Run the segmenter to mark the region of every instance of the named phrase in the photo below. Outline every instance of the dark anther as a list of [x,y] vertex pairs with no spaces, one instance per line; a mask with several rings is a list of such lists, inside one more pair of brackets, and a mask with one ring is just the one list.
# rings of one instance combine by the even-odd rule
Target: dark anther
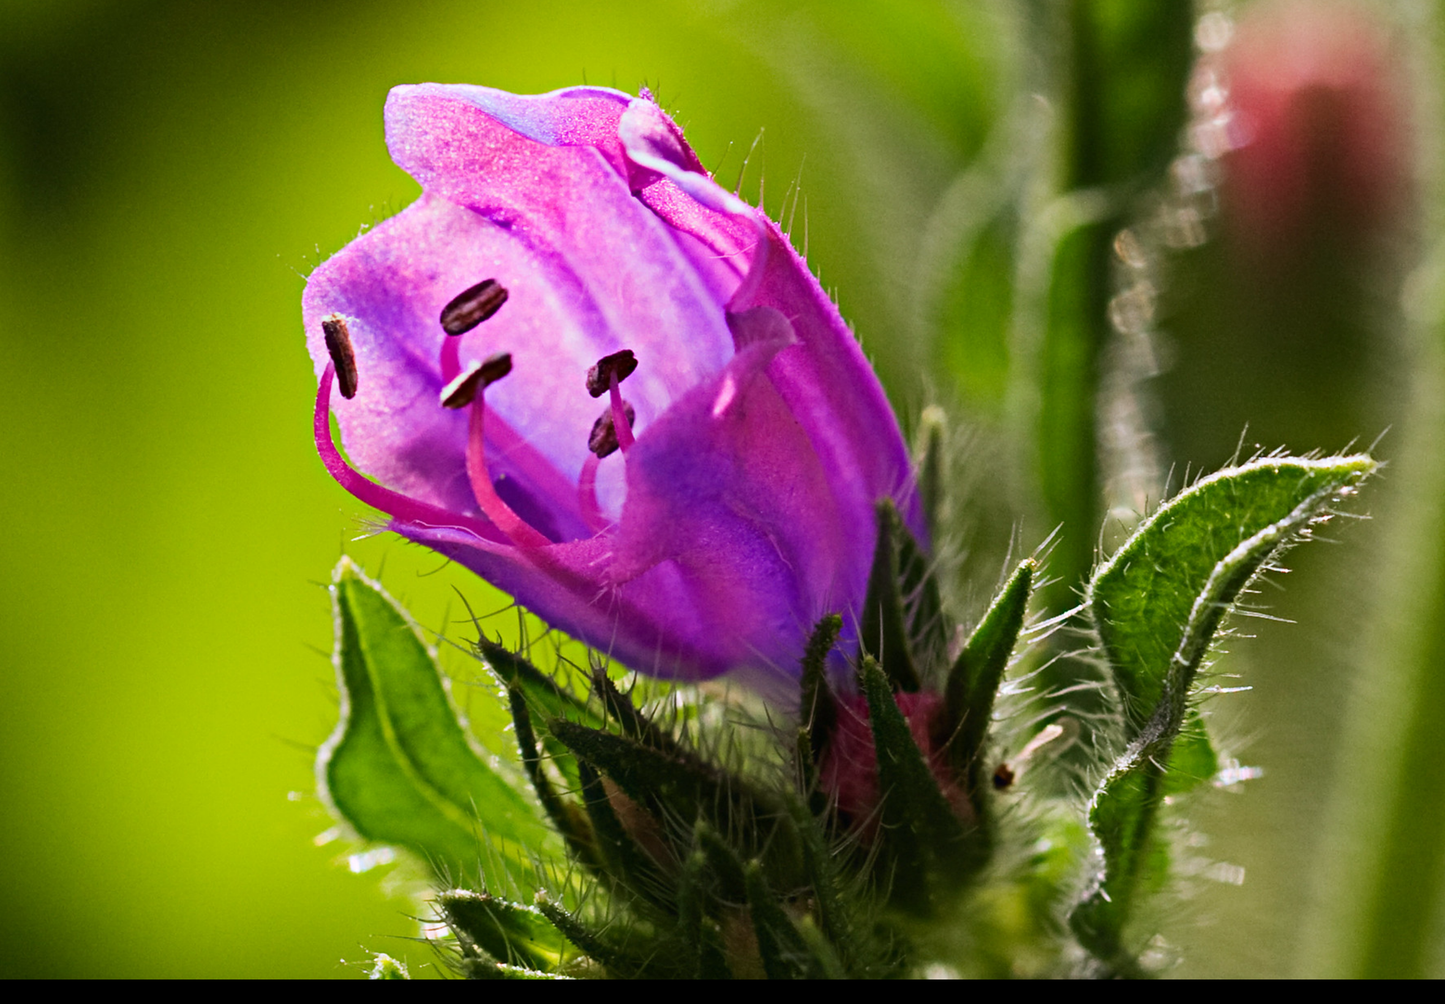
[[993,787],[997,790],[1004,790],[1010,787],[1014,783],[1016,776],[1015,771],[1005,762],[998,765],[993,775],[992,779]]
[[494,279],[487,279],[466,290],[451,300],[441,311],[440,322],[446,333],[453,336],[461,335],[493,316],[507,300],[509,292]]
[[440,399],[442,406],[453,409],[459,409],[471,404],[479,391],[506,376],[512,370],[512,358],[510,353],[498,353],[470,366],[450,382],[441,392]]
[[636,370],[638,363],[632,350],[625,349],[604,357],[590,368],[587,375],[587,390],[594,399],[608,392],[611,377],[615,373],[619,383]]
[[354,352],[348,327],[345,320],[341,315],[333,313],[323,318],[321,322],[326,346],[333,363],[338,384],[342,396],[347,399],[353,398],[357,392],[358,384],[358,374]]
[[[594,424],[589,436],[588,449],[600,458],[604,458],[620,449],[612,411],[609,406]],[[623,410],[630,428],[635,418],[635,411],[631,403],[623,401]]]

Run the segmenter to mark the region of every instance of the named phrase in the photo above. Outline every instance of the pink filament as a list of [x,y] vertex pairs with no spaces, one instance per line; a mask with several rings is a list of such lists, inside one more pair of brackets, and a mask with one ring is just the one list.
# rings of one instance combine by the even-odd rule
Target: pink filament
[[584,463],[580,476],[578,488],[579,509],[587,526],[595,532],[601,532],[607,528],[609,521],[600,508],[596,491],[596,476],[601,461],[596,455],[589,453]]
[[449,384],[460,372],[459,348],[462,340],[461,336],[448,336],[443,339],[439,360],[439,366],[443,385]]
[[365,504],[386,513],[401,522],[423,527],[460,529],[493,544],[510,543],[489,523],[413,499],[379,485],[360,474],[344,460],[332,440],[330,428],[330,401],[334,378],[334,366],[328,363],[321,377],[314,411],[313,428],[315,442],[326,469],[341,486]]
[[523,548],[547,547],[552,542],[515,513],[497,494],[486,466],[484,436],[485,415],[484,392],[480,388],[471,406],[468,442],[466,454],[466,466],[473,493],[484,515],[507,535],[512,542]]
[[618,377],[615,370],[611,373],[609,383],[610,405],[614,428],[620,449],[625,453],[630,449],[634,441],[634,436],[629,422],[627,418],[620,393]]

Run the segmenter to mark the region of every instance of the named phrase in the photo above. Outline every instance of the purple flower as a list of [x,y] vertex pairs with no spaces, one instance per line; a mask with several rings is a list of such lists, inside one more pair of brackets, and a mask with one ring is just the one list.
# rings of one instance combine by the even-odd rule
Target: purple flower
[[[647,673],[691,680],[738,672],[757,686],[794,679],[808,631],[829,611],[855,624],[867,586],[879,499],[892,498],[917,534],[921,520],[908,454],[880,385],[835,307],[775,224],[712,181],[674,124],[652,99],[590,86],[522,97],[480,87],[427,84],[394,88],[385,107],[390,154],[425,190],[418,202],[349,244],[310,275],[303,302],[309,346],[319,380],[314,436],[328,470],[352,495],[391,516],[390,529],[465,564],[554,626]],[[349,465],[330,439],[331,410],[337,415]]]

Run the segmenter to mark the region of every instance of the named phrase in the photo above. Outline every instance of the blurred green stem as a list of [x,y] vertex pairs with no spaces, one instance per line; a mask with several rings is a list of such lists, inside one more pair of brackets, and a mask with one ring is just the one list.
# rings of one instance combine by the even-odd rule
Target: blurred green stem
[[1445,731],[1445,554],[1445,450],[1445,247],[1443,241],[1407,285],[1418,294],[1416,321],[1427,328],[1418,339],[1413,411],[1400,461],[1400,482],[1383,517],[1394,526],[1385,557],[1374,635],[1361,646],[1361,667],[1331,815],[1333,835],[1317,873],[1322,905],[1308,938],[1301,974],[1375,978],[1414,978],[1441,975],[1433,944],[1439,940],[1439,902],[1445,879],[1445,760],[1439,747]]
[[1111,334],[1106,317],[1110,288],[1111,240],[1122,223],[1113,213],[1099,220],[1086,222],[1064,235],[1055,248],[1047,293],[1045,332],[1039,368],[1038,477],[1050,523],[1065,528],[1050,558],[1050,570],[1057,578],[1049,603],[1058,610],[1073,604],[1078,584],[1086,580],[1095,560],[1095,531],[1100,523],[1103,507],[1096,424],[1096,402],[1102,354]]
[[[1392,527],[1382,561],[1372,634],[1359,647],[1361,667],[1339,763],[1328,841],[1317,869],[1319,906],[1307,930],[1299,975],[1377,978],[1441,977],[1442,897],[1445,892],[1445,758],[1440,750],[1445,728],[1445,473],[1445,235],[1445,182],[1438,151],[1432,151],[1423,230],[1432,250],[1404,284],[1403,303],[1410,325],[1414,383],[1398,468],[1398,483],[1381,516]],[[1445,4],[1440,4],[1428,26],[1435,65],[1417,70],[1416,92],[1439,94],[1439,60],[1445,57]],[[1443,126],[1437,105],[1434,133]]]
[[1098,442],[1097,403],[1104,354],[1112,337],[1107,307],[1114,290],[1112,241],[1125,222],[1132,195],[1158,185],[1175,150],[1178,132],[1186,116],[1185,85],[1192,62],[1192,4],[1131,5],[1094,0],[1034,6],[1032,21],[1038,40],[1035,51],[1050,54],[1049,64],[1059,67],[1052,89],[1058,97],[1055,191],[1065,198],[1099,202],[1071,228],[1057,230],[1044,290],[1020,291],[1045,305],[1036,366],[1039,385],[1034,431],[1037,472],[1048,522],[1063,529],[1048,569],[1055,581],[1047,602],[1056,611],[1073,604],[1075,587],[1087,579],[1094,562],[1095,539],[1104,509]]

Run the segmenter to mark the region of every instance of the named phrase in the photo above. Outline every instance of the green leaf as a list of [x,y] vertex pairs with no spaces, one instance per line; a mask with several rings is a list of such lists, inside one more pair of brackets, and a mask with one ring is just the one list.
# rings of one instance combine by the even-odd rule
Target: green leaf
[[1215,758],[1201,719],[1187,704],[1193,679],[1219,624],[1249,581],[1278,550],[1305,532],[1333,500],[1372,472],[1377,465],[1366,456],[1315,459],[1267,458],[1208,477],[1166,504],[1097,572],[1086,596],[1124,705],[1131,744],[1098,791],[1090,809],[1090,825],[1104,853],[1104,869],[1096,887],[1075,910],[1069,922],[1083,945],[1121,975],[1138,972],[1123,935],[1138,894],[1161,883],[1167,870],[1167,849],[1155,832],[1154,821],[1165,796],[1214,773]]
[[892,500],[884,499],[877,504],[877,532],[874,558],[859,631],[861,647],[881,665],[896,688],[908,692],[920,690],[920,684],[912,653],[900,583],[899,538],[902,526]]
[[454,889],[440,893],[435,900],[446,923],[467,952],[479,950],[493,959],[514,966],[538,970],[553,971],[562,961],[565,941],[539,910],[466,889]]
[[950,733],[954,736],[949,752],[954,768],[966,776],[968,789],[977,809],[983,801],[977,778],[979,761],[992,717],[994,701],[1026,616],[1036,565],[1027,558],[1015,570],[971,635],[949,674],[945,690],[945,702]]
[[1218,757],[1209,737],[1205,723],[1196,709],[1190,708],[1186,713],[1184,722],[1178,735],[1175,739],[1169,760],[1162,794],[1166,796],[1184,793],[1213,778],[1219,768]]
[[318,754],[317,775],[322,798],[366,840],[402,845],[429,861],[439,875],[452,881],[497,883],[526,870],[527,848],[540,848],[551,836],[525,797],[489,767],[473,746],[449,698],[447,681],[409,616],[346,557],[337,567],[331,588],[336,626],[335,666],[342,700],[340,722]]
[[1276,550],[1306,528],[1341,490],[1351,487],[1374,470],[1377,464],[1364,455],[1321,459],[1267,458],[1205,478],[1163,506],[1097,571],[1085,597],[1093,618],[1124,708],[1131,742],[1154,716],[1167,691],[1181,719],[1188,688],[1218,624],[1247,582]]
[[1132,911],[1134,898],[1141,885],[1155,885],[1167,869],[1167,849],[1153,831],[1153,820],[1162,801],[1164,770],[1156,758],[1132,753],[1121,760],[1095,796],[1089,812],[1090,827],[1104,851],[1105,869],[1096,886],[1071,913],[1070,926],[1084,947],[1120,975],[1139,976],[1137,964],[1123,941],[1123,931]]

